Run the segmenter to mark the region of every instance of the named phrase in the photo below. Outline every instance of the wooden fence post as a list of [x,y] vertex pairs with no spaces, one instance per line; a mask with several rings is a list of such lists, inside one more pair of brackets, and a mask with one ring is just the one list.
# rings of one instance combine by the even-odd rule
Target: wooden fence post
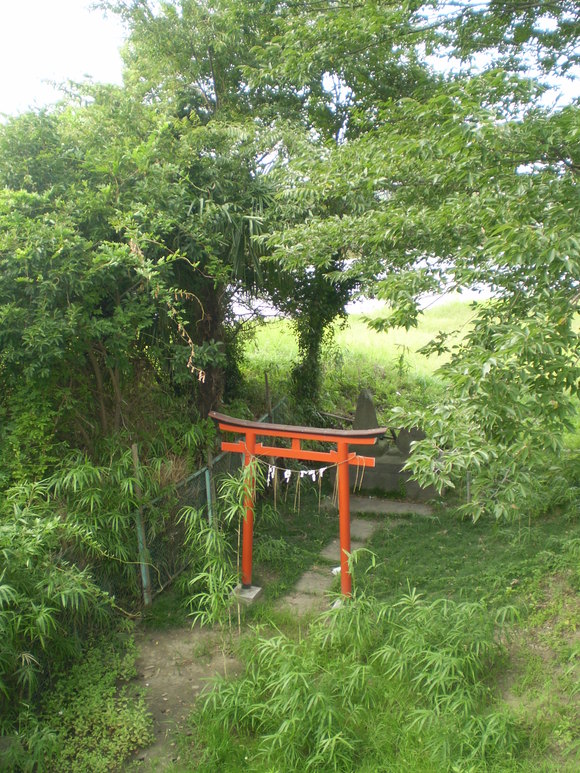
[[152,603],[151,581],[150,577],[148,556],[143,518],[142,498],[143,494],[139,478],[139,461],[138,448],[135,442],[131,447],[136,484],[135,488],[139,504],[136,513],[136,522],[140,565],[143,593],[144,607],[150,607]]
[[268,375],[267,371],[264,371],[265,389],[266,408],[267,408],[268,419],[271,424],[274,420],[273,416],[273,412],[271,398]]

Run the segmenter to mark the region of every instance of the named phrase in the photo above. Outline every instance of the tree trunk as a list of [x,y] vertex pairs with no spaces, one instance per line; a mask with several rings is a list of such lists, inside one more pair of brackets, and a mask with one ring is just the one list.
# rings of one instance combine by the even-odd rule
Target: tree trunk
[[113,369],[109,367],[108,370],[113,388],[114,398],[114,431],[117,432],[121,429],[122,409],[122,395],[120,387],[120,375],[118,366],[114,366],[116,367]]
[[108,423],[105,400],[103,381],[101,369],[94,351],[90,347],[88,350],[88,357],[94,372],[96,384],[97,401],[98,403],[100,420],[101,424],[101,430],[105,436],[108,432]]

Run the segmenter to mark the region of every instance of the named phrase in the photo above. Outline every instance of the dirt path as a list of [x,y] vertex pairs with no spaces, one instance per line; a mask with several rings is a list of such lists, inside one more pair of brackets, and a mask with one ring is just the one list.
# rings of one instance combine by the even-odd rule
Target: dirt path
[[219,637],[212,631],[188,627],[142,633],[137,636],[138,655],[136,684],[145,689],[146,700],[153,717],[155,742],[145,750],[138,752],[133,759],[133,768],[144,771],[163,771],[179,758],[175,739],[176,732],[182,728],[198,697],[207,687],[208,681],[218,674],[235,675],[241,671],[241,663],[230,657],[224,658]]

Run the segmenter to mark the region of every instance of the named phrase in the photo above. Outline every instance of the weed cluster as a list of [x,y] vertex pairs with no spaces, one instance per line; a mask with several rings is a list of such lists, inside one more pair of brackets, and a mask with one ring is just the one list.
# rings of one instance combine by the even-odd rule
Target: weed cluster
[[136,675],[135,666],[136,652],[132,639],[126,636],[117,635],[95,641],[83,658],[66,671],[56,674],[52,689],[46,692],[36,712],[21,713],[19,731],[10,738],[4,756],[0,758],[4,770],[41,771],[59,770],[74,773],[104,773],[118,768],[135,748],[146,745],[152,740],[151,720],[142,697],[131,687],[129,680]]
[[207,771],[248,769],[256,771],[447,770],[451,764],[468,764],[475,770],[499,758],[508,759],[521,743],[507,713],[489,707],[490,691],[484,679],[501,652],[494,619],[482,603],[426,602],[413,590],[391,606],[363,596],[322,616],[311,627],[307,637],[296,639],[281,633],[273,637],[256,635],[249,646],[247,674],[238,681],[220,681],[197,718],[197,734],[204,748],[198,769]]

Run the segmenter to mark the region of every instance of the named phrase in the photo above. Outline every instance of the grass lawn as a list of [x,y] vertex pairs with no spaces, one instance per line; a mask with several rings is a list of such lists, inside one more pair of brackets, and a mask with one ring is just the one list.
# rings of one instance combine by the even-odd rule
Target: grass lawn
[[[364,320],[380,317],[377,312],[349,315],[345,323],[340,323],[335,326],[334,340],[330,347],[330,353],[345,359],[352,356],[373,362],[396,367],[401,357],[405,358],[407,366],[412,369],[414,375],[432,375],[444,360],[435,356],[427,358],[417,351],[424,346],[439,332],[453,333],[458,330],[457,340],[465,332],[474,313],[471,303],[458,299],[436,305],[426,309],[420,318],[420,325],[407,331],[399,329],[383,333],[370,329]],[[297,355],[297,346],[291,323],[287,320],[269,320],[256,328],[255,337],[249,341],[246,351],[249,366],[271,367],[275,370],[285,368]]]
[[469,302],[458,299],[438,304],[426,309],[420,318],[420,323],[417,328],[392,330],[386,333],[377,332],[368,327],[365,321],[365,316],[370,319],[379,316],[376,312],[368,315],[350,315],[345,327],[336,331],[336,345],[345,359],[353,357],[362,361],[371,361],[391,367],[395,372],[402,368],[414,377],[431,376],[444,361],[446,357],[434,355],[427,357],[418,351],[432,340],[441,331],[452,335],[451,342],[460,340],[468,329],[474,310]]
[[[540,519],[530,524],[461,521],[443,510],[438,516],[428,519],[415,516],[393,528],[387,526],[374,535],[367,547],[377,555],[377,565],[367,573],[361,572],[360,583],[365,591],[385,600],[392,600],[412,586],[428,598],[443,597],[469,601],[482,600],[493,606],[510,603],[512,598],[522,599],[536,587],[539,578],[558,566],[560,561],[568,560],[567,547],[574,538],[580,538],[580,525],[561,516]],[[362,557],[361,568],[366,571],[369,562]]]

